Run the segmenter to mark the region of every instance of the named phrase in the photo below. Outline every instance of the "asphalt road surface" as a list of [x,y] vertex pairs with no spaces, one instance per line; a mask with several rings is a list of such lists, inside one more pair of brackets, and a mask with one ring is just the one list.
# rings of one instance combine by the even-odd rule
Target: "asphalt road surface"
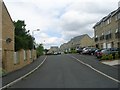
[[101,63],[94,57],[92,56],[78,55],[72,54],[74,55],[52,55],[48,56],[44,64],[39,69],[29,76],[22,80],[11,86],[11,88],[118,88],[118,82],[115,81],[95,71],[83,64],[79,62],[75,59],[71,56],[73,56],[78,59],[92,66],[98,70],[99,70],[104,73],[118,80],[118,72],[117,68],[108,66]]

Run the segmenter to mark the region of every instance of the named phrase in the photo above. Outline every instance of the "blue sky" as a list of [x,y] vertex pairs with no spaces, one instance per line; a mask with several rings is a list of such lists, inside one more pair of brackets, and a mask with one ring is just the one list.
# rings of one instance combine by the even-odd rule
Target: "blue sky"
[[93,37],[94,35],[93,31],[94,33],[93,27],[95,24],[97,22],[112,11],[116,9],[117,9],[119,0],[4,0],[4,1],[13,20],[14,21],[21,20],[25,20],[27,30],[30,30],[30,33],[34,30],[38,29],[39,27],[40,31],[38,32],[34,32],[34,36],[37,43],[43,43],[45,47],[46,48],[50,48],[50,46],[59,46],[64,43],[68,41],[75,36],[85,34],[91,35],[89,36]]

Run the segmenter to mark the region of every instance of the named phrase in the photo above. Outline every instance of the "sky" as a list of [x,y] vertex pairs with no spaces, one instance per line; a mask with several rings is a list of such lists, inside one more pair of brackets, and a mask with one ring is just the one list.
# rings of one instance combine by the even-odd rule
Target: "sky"
[[[40,44],[41,42],[43,45],[45,46],[43,47],[48,49],[52,46],[59,46],[62,44],[67,42],[72,38],[83,34],[87,34],[91,37],[95,36],[94,35],[94,32],[93,27],[96,23],[111,12],[117,9],[119,0],[3,0],[5,3],[8,10],[13,21],[22,20],[24,20],[26,25],[26,29],[31,31],[30,32],[31,36],[33,31],[34,33],[33,35],[35,38],[36,43]],[[38,29],[40,29],[40,31],[34,31]]]

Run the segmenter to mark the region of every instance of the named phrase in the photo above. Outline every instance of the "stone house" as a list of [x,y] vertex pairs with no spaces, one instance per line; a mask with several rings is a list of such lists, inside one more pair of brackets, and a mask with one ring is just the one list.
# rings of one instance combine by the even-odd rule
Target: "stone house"
[[61,49],[64,51],[71,51],[69,50],[78,48],[89,47],[94,47],[94,41],[91,37],[86,34],[78,36],[77,36],[73,38],[67,43],[60,46],[60,50]]
[[94,28],[94,33],[95,43],[96,47],[101,49],[104,48],[120,48],[120,6],[118,9],[112,12],[108,15],[103,18],[98,22],[97,22],[93,28]]
[[2,15],[1,20],[2,18],[2,22],[0,22],[1,27],[0,28],[1,28],[0,31],[1,32],[0,37],[0,52],[3,52],[1,53],[2,59],[1,57],[2,68],[8,73],[19,69],[27,65],[28,64],[30,64],[35,58],[36,60],[36,51],[34,50],[23,50],[23,49],[17,52],[16,53],[14,49],[15,47],[14,32],[15,28],[13,22],[9,13],[3,1],[0,5],[1,5],[0,7],[2,7],[2,13],[1,13]]
[[[15,28],[13,22],[7,9],[4,3],[3,1],[1,5],[2,5],[2,30],[1,28],[2,32],[2,38],[1,36],[2,47],[2,67],[7,71],[12,71],[12,67],[13,69],[12,65],[14,57],[13,54],[14,56],[14,30]],[[9,58],[7,58],[8,55]]]
[[58,54],[59,50],[58,46],[51,46],[48,52],[49,53],[54,54],[56,51]]

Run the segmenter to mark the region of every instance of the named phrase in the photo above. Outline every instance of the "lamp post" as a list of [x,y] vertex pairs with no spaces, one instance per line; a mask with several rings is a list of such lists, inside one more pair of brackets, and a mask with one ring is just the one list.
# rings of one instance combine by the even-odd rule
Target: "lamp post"
[[40,29],[37,29],[32,31],[33,41],[32,50],[33,48],[32,52],[32,56],[34,62],[34,53],[33,55],[34,49],[34,32],[36,31],[40,31]]
[[[32,33],[33,39],[34,39],[34,32],[36,31],[40,31],[40,29],[35,29],[37,30],[33,30]],[[33,45],[32,49],[34,49],[34,42]],[[34,40],[33,40],[33,41],[34,41]]]

